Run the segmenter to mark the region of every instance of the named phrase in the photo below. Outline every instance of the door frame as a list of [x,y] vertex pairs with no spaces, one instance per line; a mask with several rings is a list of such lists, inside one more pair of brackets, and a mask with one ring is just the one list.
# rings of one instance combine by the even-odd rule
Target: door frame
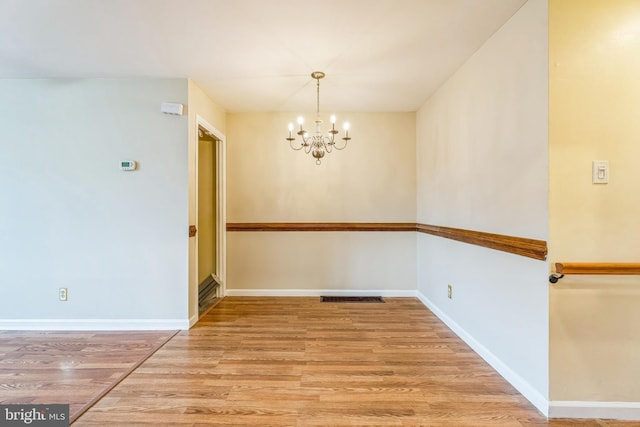
[[[220,280],[220,297],[224,297],[226,293],[226,139],[225,135],[209,123],[200,115],[196,115],[196,126],[195,133],[196,137],[195,150],[195,218],[196,228],[199,228],[198,208],[199,206],[198,194],[199,186],[199,127],[203,128],[215,137],[215,147],[216,161],[215,168],[216,208],[216,258],[215,262],[217,275]],[[195,241],[195,253],[194,257],[196,281],[198,283],[198,264],[199,236],[196,232]],[[194,313],[198,313],[198,299],[195,297],[195,302]]]

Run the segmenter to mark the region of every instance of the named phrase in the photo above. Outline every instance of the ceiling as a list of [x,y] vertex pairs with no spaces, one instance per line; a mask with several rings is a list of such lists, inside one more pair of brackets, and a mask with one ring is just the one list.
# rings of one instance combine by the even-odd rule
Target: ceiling
[[525,0],[298,0],[0,0],[0,78],[81,78],[150,77],[191,78],[217,103],[230,112],[251,111],[315,111],[315,82],[309,74],[317,69],[328,74],[321,82],[321,110],[342,111],[415,111],[471,55],[524,4]]

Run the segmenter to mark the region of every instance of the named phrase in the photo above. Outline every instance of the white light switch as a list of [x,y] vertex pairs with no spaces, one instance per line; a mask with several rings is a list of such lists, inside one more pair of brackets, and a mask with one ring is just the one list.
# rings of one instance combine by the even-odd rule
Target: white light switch
[[593,184],[607,184],[609,180],[609,161],[603,161],[597,160],[592,162],[592,180]]

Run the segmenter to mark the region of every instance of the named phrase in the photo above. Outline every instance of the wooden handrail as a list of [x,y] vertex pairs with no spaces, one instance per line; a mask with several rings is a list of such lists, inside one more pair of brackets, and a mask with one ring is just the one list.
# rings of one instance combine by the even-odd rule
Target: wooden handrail
[[640,263],[583,263],[566,262],[562,263],[556,263],[555,265],[557,273],[562,275],[567,274],[612,275],[640,275]]

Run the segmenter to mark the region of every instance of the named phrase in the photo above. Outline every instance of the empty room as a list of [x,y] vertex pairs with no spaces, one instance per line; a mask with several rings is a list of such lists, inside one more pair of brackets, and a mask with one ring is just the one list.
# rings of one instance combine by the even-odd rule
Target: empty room
[[628,426],[640,424],[640,232],[638,103],[640,99],[640,3],[636,0],[330,0],[323,2],[284,0],[0,0],[0,372],[0,425],[165,426]]

